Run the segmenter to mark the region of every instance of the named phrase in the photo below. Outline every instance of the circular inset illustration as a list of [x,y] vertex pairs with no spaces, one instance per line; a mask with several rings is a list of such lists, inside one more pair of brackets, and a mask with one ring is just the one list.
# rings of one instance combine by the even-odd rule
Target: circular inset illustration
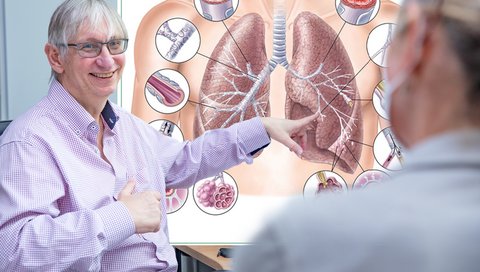
[[367,187],[371,187],[377,184],[379,184],[384,182],[389,179],[389,176],[384,172],[379,170],[373,169],[365,171],[358,176],[355,180],[352,187],[354,189],[363,189]]
[[189,60],[198,52],[200,45],[200,36],[196,27],[188,20],[181,18],[174,18],[163,23],[159,28],[156,35],[156,46],[159,53],[166,59],[172,62],[179,63]]
[[207,178],[196,183],[193,188],[194,194],[194,199],[197,206],[204,212],[211,215],[219,215],[228,212],[236,203],[238,196],[238,188],[236,182],[229,174],[223,172],[212,178]]
[[188,196],[188,189],[167,189],[166,192],[166,210],[167,214],[170,214],[175,212],[179,210],[183,207],[187,200]]
[[357,25],[363,25],[369,23],[377,14],[379,10],[380,6],[380,0],[336,0],[336,6],[337,12],[342,19],[346,22],[350,24]]
[[339,175],[334,172],[330,171],[319,171],[309,177],[305,184],[304,189],[304,197],[315,197],[325,193],[342,193],[347,191],[347,185],[344,179]]
[[194,2],[198,13],[204,18],[210,21],[221,21],[227,19],[233,15],[236,10],[238,6],[239,2],[238,0],[195,0]]
[[373,149],[374,151],[374,156],[377,162],[383,167],[388,170],[401,170],[403,166],[404,159],[403,158],[403,152],[404,148],[395,137],[389,126],[389,128],[384,129],[375,137]]
[[173,113],[184,107],[188,100],[190,92],[188,83],[184,76],[175,70],[165,69],[156,72],[149,77],[145,86],[145,96],[148,103],[153,109],[161,113],[168,114]]
[[149,124],[157,130],[166,136],[168,136],[173,138],[180,142],[184,142],[184,136],[182,132],[178,126],[172,122],[167,120],[161,119],[150,122]]
[[388,115],[386,111],[385,98],[385,81],[383,80],[377,84],[373,93],[373,99],[372,97],[374,107],[379,116],[389,121],[388,116]]
[[374,28],[370,33],[367,40],[367,51],[369,56],[373,62],[382,67],[386,67],[387,62],[386,61],[387,56],[387,52],[391,44],[394,32],[395,24],[389,23],[384,23]]

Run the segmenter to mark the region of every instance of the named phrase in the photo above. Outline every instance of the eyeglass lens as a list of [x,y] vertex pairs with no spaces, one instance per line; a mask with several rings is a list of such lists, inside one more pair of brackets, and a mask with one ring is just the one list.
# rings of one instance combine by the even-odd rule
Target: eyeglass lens
[[126,49],[127,45],[127,40],[123,39],[116,39],[104,43],[102,42],[89,42],[78,44],[79,46],[79,52],[81,56],[86,57],[95,57],[99,55],[102,49],[103,44],[106,44],[110,54],[115,55],[123,53]]

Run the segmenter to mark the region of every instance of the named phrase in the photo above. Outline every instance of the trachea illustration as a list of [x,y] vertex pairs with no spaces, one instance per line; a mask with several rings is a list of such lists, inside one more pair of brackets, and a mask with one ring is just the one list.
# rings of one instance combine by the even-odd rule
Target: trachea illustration
[[186,22],[182,29],[178,33],[174,33],[170,28],[168,21],[161,25],[157,33],[157,34],[165,37],[173,42],[170,48],[165,57],[169,60],[173,60],[177,55],[182,48],[192,35],[192,34],[196,32],[196,28],[190,23]]
[[200,0],[203,15],[207,20],[218,21],[224,20],[228,18],[233,14],[234,10],[232,2],[232,0]]
[[360,25],[368,23],[371,18],[374,11],[377,0],[341,0],[337,8],[339,15],[346,21],[351,24]]
[[165,105],[170,107],[179,105],[183,100],[185,95],[184,92],[178,84],[174,81],[163,75],[159,72],[155,72],[147,81],[146,88],[150,94],[156,97],[159,102]]
[[235,188],[231,184],[225,183],[222,172],[211,180],[207,180],[200,185],[197,189],[196,195],[201,205],[205,207],[213,207],[219,210],[227,209],[231,207],[234,202],[235,198]]
[[331,192],[336,193],[343,192],[343,188],[339,182],[337,181],[335,177],[329,177],[327,178],[324,172],[322,171],[321,171],[316,174],[319,183],[318,184],[317,190],[314,195],[318,195],[327,192]]

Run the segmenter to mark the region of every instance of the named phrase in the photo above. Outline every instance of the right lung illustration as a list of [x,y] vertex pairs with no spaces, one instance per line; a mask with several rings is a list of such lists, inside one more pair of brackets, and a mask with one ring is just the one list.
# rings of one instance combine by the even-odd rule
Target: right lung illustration
[[353,173],[357,166],[357,161],[360,157],[362,146],[358,143],[362,142],[363,135],[360,103],[358,102],[359,96],[350,59],[340,39],[335,40],[337,33],[326,23],[321,18],[310,12],[302,12],[296,19],[294,23],[294,30],[293,57],[285,81],[287,94],[285,109],[287,119],[299,119],[319,111],[321,115],[313,130],[309,131],[307,145],[303,154],[304,158],[312,162],[337,163],[333,160],[338,160],[336,167],[348,173]]
[[354,173],[363,147],[359,144],[363,137],[361,112],[357,87],[354,78],[354,71],[348,55],[336,32],[318,16],[309,12],[304,12],[298,15],[294,23],[294,31],[293,56],[290,65],[286,59],[285,40],[285,18],[282,12],[274,15],[273,57],[267,60],[264,41],[265,33],[263,19],[257,14],[247,14],[234,23],[230,28],[233,39],[228,32],[224,34],[215,48],[207,65],[201,86],[200,95],[201,104],[197,108],[194,126],[195,138],[207,130],[229,126],[237,122],[259,116],[269,116],[270,112],[268,99],[270,74],[279,64],[288,70],[285,78],[286,92],[285,118],[290,119],[298,119],[320,111],[321,116],[308,133],[308,142],[303,154],[305,160],[322,163],[335,164],[338,169],[348,173]]
[[235,123],[258,116],[270,116],[270,111],[268,99],[270,69],[269,71],[264,41],[264,21],[258,14],[251,13],[244,16],[237,21],[229,28],[231,35],[227,32],[222,37],[216,46],[207,65],[201,86],[200,95],[200,101],[204,106],[199,106],[195,117],[194,128],[195,138],[207,130],[228,127]]

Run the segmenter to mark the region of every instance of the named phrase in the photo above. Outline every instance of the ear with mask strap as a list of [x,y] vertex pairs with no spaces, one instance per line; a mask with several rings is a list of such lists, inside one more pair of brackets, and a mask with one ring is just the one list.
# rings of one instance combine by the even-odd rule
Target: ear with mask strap
[[[411,76],[413,72],[420,64],[422,58],[427,32],[427,20],[425,15],[423,15],[418,4],[411,1],[408,5],[417,5],[413,7],[407,7],[407,9],[413,9],[413,11],[407,10],[409,14],[416,14],[416,18],[412,19],[407,19],[410,21],[406,23],[403,37],[409,42],[410,35],[414,34],[410,41],[413,57],[404,59],[406,60],[411,59],[410,63],[406,64],[406,67],[398,72],[390,79],[386,70],[382,70],[382,76],[385,80],[385,97],[382,103],[382,107],[384,108],[387,115],[387,119],[390,119],[391,111],[391,105],[393,93],[399,89]],[[387,56],[387,67],[390,67],[389,56]],[[392,43],[395,43],[395,37]],[[415,30],[416,32],[410,33]],[[397,36],[399,31],[397,30]]]

